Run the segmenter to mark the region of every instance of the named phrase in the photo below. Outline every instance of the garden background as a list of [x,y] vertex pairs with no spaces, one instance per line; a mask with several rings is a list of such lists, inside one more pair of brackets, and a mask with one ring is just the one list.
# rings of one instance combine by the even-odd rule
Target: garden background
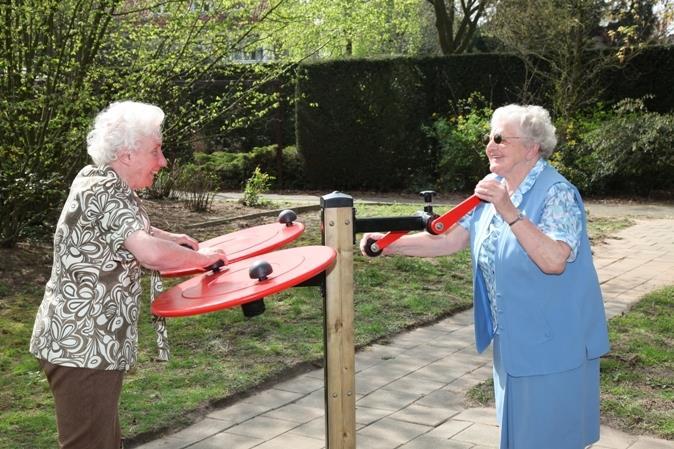
[[[165,110],[164,151],[171,163],[143,195],[163,224],[181,230],[188,220],[220,214],[214,191],[246,190],[254,201],[262,190],[416,192],[424,188],[463,196],[484,175],[487,165],[481,141],[493,108],[512,102],[543,104],[551,111],[560,139],[552,162],[587,196],[672,201],[674,164],[673,3],[666,0],[541,0],[533,3],[514,0],[7,0],[0,6],[0,302],[2,430],[10,436],[6,447],[51,447],[54,425],[48,397],[35,362],[26,353],[27,340],[50,263],[51,235],[72,178],[87,161],[86,134],[94,115],[113,100],[130,99],[158,104]],[[175,388],[181,404],[167,404],[157,392],[155,415],[138,412],[145,399],[130,403],[124,426],[133,433],[151,432],[204,406],[261,383],[301,361],[316,359],[315,327],[301,327],[294,341],[313,341],[288,355],[283,344],[284,318],[289,326],[315,299],[293,294],[283,306],[290,310],[260,324],[231,317],[205,317],[201,334],[187,324],[180,338],[244,360],[253,356],[259,364],[241,377],[238,362],[220,361],[215,369],[227,371],[228,390],[192,391],[203,379],[176,376],[174,386],[156,384],[154,389]],[[421,287],[398,305],[361,299],[361,345],[470,306],[466,254],[434,264],[396,260],[384,262],[393,273],[414,272],[438,290],[428,306],[428,291]],[[135,378],[127,396],[162,380],[162,374],[149,367]],[[207,356],[204,360],[184,358],[172,372],[213,363]],[[220,334],[224,320],[246,338],[230,348],[233,336]],[[671,436],[669,420],[658,431]],[[663,381],[665,395],[671,399],[671,384]],[[366,274],[377,279],[376,269]],[[368,284],[365,274],[357,282]]]

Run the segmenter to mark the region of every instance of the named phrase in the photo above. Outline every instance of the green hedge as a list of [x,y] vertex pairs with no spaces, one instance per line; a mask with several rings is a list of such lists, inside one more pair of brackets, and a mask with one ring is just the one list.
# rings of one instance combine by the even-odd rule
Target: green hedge
[[516,100],[516,87],[523,82],[524,67],[509,55],[476,55],[447,58],[401,58],[377,60],[353,60],[306,64],[298,69],[296,104],[296,135],[298,147],[306,162],[306,184],[313,188],[390,190],[423,187],[432,187],[437,174],[437,148],[421,127],[430,126],[434,112],[446,113],[457,103],[475,91],[487,92],[485,97],[495,104]]
[[644,49],[630,61],[626,67],[606,73],[605,78],[606,90],[602,99],[611,105],[625,98],[642,98],[646,97],[645,104],[649,111],[663,113],[674,112],[674,90],[672,86],[672,75],[674,71],[674,46],[655,46]]
[[[296,97],[296,137],[298,149],[306,162],[306,188],[353,190],[416,190],[420,188],[440,189],[448,184],[441,179],[439,157],[452,157],[438,140],[423,130],[432,128],[438,117],[461,114],[460,101],[477,92],[494,107],[520,100],[523,86],[527,84],[527,95],[537,103],[549,107],[541,81],[526,80],[526,70],[518,57],[506,54],[474,54],[458,56],[425,58],[396,58],[373,60],[342,60],[303,64],[298,69]],[[674,72],[674,47],[655,47],[644,50],[623,69],[605,73],[603,101],[610,106],[625,98],[640,98],[648,94],[645,102],[649,110],[664,113],[674,109],[674,91],[671,87],[670,74]]]
[[[287,146],[295,143],[294,103],[295,75],[296,66],[270,63],[258,64],[232,64],[225,66],[216,66],[193,84],[190,95],[190,102],[208,104],[218,97],[232,97],[232,103],[230,108],[221,112],[220,116],[200,129],[196,137],[201,140],[185,149],[190,157],[192,151],[202,149],[208,152],[218,151],[247,152],[253,148],[271,145]],[[244,100],[244,91],[251,98]]]

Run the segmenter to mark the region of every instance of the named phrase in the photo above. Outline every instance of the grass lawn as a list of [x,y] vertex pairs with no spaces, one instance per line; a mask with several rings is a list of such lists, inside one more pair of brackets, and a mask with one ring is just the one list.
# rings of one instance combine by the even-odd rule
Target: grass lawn
[[[165,430],[186,425],[211,407],[225,403],[265,382],[273,382],[304,366],[322,364],[322,301],[318,287],[307,287],[288,290],[266,299],[267,311],[261,316],[246,320],[238,308],[194,317],[170,319],[168,324],[173,357],[168,363],[158,363],[153,360],[156,351],[146,296],[141,312],[139,364],[126,377],[121,403],[122,431],[127,438],[144,438]],[[354,257],[356,322],[355,344],[360,347],[413,327],[436,321],[471,306],[471,279],[469,253],[465,251],[454,256],[431,259],[392,257],[367,259],[358,254]],[[0,448],[54,448],[56,439],[53,401],[43,375],[27,349],[36,310],[42,298],[44,282],[14,284],[0,281],[0,431]],[[407,215],[418,209],[418,205],[373,206],[357,204],[358,217]],[[320,240],[317,212],[299,216],[308,229],[294,246],[318,244]],[[595,240],[629,224],[629,220],[592,220],[591,227]],[[241,224],[230,224],[194,235],[203,239],[233,231]],[[4,267],[4,271],[17,276],[23,275],[21,267]],[[671,398],[671,377],[668,389]]]
[[647,433],[674,441],[674,286],[670,286],[647,295],[624,315],[615,317],[609,321],[609,328],[612,351],[601,360],[602,379],[602,414],[609,424],[633,433]]

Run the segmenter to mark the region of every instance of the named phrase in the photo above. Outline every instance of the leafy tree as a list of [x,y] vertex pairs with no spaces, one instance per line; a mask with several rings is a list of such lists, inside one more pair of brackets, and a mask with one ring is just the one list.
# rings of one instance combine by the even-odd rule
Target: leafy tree
[[27,228],[54,218],[49,214],[61,202],[67,179],[72,178],[85,159],[82,132],[89,120],[88,114],[97,106],[96,89],[91,73],[114,12],[121,0],[103,0],[95,2],[51,0],[10,0],[0,4],[0,149],[1,176],[0,181],[0,246],[13,246]]
[[660,44],[666,44],[671,43],[671,39],[674,32],[674,3],[670,0],[663,0],[656,2],[654,10],[656,13],[655,38],[655,43]]
[[[255,29],[285,0],[262,4],[256,0],[216,0],[201,3],[202,9],[184,0],[7,0],[0,5],[0,159],[2,166],[0,181],[0,246],[12,246],[34,226],[54,222],[68,184],[87,159],[84,141],[94,113],[115,99],[132,99],[159,104],[167,113],[164,141],[168,156],[186,154],[205,128],[220,119],[219,131],[230,132],[264,116],[279,103],[278,88],[268,88],[268,83],[290,68],[284,65],[235,67],[225,65],[233,53],[254,44]],[[226,80],[217,93],[206,99],[204,86],[212,85],[212,72],[222,65],[219,76]]]
[[[600,75],[611,67],[617,67],[636,53],[634,29],[625,28],[617,29],[613,32],[610,40],[605,39],[606,35],[600,24],[611,15],[604,0],[501,0],[490,12],[487,26],[491,34],[496,37],[509,49],[516,52],[526,64],[532,75],[546,81],[550,88],[550,99],[554,112],[560,116],[567,117],[586,106],[594,104],[602,91]],[[623,46],[611,46],[616,42]]]
[[650,42],[656,38],[658,18],[654,9],[654,4],[658,2],[651,0],[610,0],[607,6],[607,25],[603,28],[606,30],[608,38],[612,40],[614,45],[629,45]]
[[275,10],[261,28],[265,31],[260,35],[265,45],[272,50],[276,58],[303,59],[309,57],[327,57],[368,56],[398,54],[415,54],[423,43],[423,31],[424,23],[420,16],[423,7],[418,0],[288,0]]
[[485,27],[487,34],[497,38],[508,49],[514,51],[522,57],[531,73],[531,77],[537,76],[547,81],[550,88],[550,100],[557,115],[566,116],[596,103],[603,90],[600,77],[603,72],[624,65],[646,45],[667,42],[674,14],[674,4],[667,0],[554,0],[527,1],[499,0],[495,7],[489,10]]
[[215,0],[199,3],[203,9],[186,7],[197,2],[165,1],[155,6],[150,0],[138,1],[115,15],[117,19],[112,26],[111,39],[106,40],[101,78],[107,80],[106,88],[115,96],[140,98],[159,105],[167,112],[167,122],[164,131],[164,140],[168,155],[189,157],[195,146],[208,150],[218,145],[217,140],[266,116],[280,101],[279,76],[293,69],[291,64],[231,64],[234,54],[250,52],[259,46],[259,30],[264,22],[286,0],[277,0],[273,3],[254,0]]
[[494,0],[451,0],[447,1],[443,0],[426,0],[432,5],[435,15],[435,24],[442,53],[446,55],[464,53],[471,49],[473,43],[473,39],[478,28],[478,24],[483,17],[488,7],[494,3]]

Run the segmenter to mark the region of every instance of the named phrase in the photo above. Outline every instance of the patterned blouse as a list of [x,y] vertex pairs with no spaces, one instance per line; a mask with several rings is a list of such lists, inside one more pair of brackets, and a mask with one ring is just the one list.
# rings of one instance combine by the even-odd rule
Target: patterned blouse
[[43,300],[38,310],[30,343],[30,351],[37,357],[58,365],[111,370],[127,370],[136,362],[138,339],[137,326],[139,312],[141,265],[123,245],[126,237],[139,230],[151,231],[149,220],[136,195],[111,167],[85,166],[73,182],[55,231],[52,274],[46,286]]
[[[574,192],[568,184],[558,183],[552,186],[547,193],[545,204],[540,223],[536,223],[537,227],[550,238],[567,243],[572,250],[567,262],[575,261],[582,230],[582,215],[579,207],[575,200]],[[487,289],[495,331],[498,332],[495,274],[495,258],[497,245],[501,232],[503,221],[499,214],[495,212],[487,231],[488,235],[484,240],[477,256],[478,265],[483,275]],[[530,190],[538,176],[547,165],[547,161],[540,159],[517,189],[510,199],[517,208],[523,200],[523,195]],[[472,213],[462,219],[459,223],[464,229],[469,229]],[[494,207],[492,204],[486,207]]]

